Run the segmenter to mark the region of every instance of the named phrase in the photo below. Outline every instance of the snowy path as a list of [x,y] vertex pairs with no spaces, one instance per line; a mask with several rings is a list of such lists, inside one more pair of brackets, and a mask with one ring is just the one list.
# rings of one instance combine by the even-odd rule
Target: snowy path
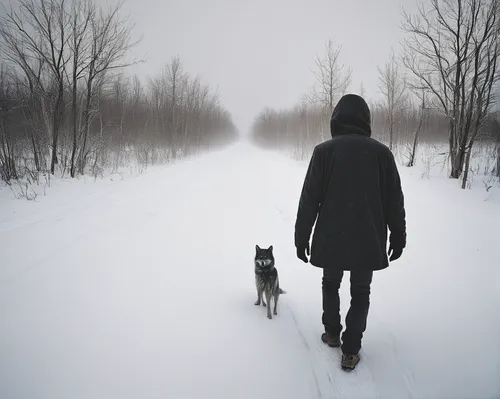
[[[166,167],[154,168],[141,176],[110,184],[74,183],[33,203],[12,200],[0,191],[0,399],[175,398],[337,398],[500,399],[500,311],[498,226],[500,207],[437,182],[423,181],[401,168],[408,211],[409,246],[401,260],[374,277],[372,303],[360,366],[350,374],[339,369],[340,352],[321,345],[321,271],[296,260],[293,245],[293,224],[305,166],[273,153],[261,152],[245,144]],[[277,316],[269,322],[263,308],[252,305],[255,299],[252,258],[255,245],[274,245],[282,287],[289,292],[281,298]],[[348,306],[348,284],[342,284],[343,312]]]

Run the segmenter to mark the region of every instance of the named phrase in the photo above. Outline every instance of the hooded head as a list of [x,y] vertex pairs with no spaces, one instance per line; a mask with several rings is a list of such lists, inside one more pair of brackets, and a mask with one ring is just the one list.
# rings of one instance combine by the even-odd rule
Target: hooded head
[[342,97],[337,104],[332,114],[330,125],[332,137],[348,133],[354,133],[363,134],[367,136],[371,136],[371,119],[369,107],[363,98],[357,95],[351,94],[347,94]]

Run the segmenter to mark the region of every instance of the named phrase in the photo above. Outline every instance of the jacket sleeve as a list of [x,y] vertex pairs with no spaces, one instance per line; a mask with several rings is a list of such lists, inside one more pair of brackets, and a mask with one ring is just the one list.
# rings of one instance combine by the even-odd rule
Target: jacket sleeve
[[316,147],[312,155],[305,178],[299,202],[297,216],[295,226],[295,247],[304,247],[308,245],[313,227],[322,201],[323,183],[323,175],[320,157]]
[[404,236],[404,241],[406,241],[406,214],[404,204],[404,195],[402,190],[400,177],[394,157],[392,153],[390,154],[387,172],[387,217],[387,224],[392,234]]

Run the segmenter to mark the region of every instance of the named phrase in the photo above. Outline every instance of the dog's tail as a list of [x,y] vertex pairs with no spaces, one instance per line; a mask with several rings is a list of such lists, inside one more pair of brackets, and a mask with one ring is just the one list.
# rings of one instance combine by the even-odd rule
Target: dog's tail
[[280,296],[282,294],[286,294],[287,292],[280,288],[279,290]]

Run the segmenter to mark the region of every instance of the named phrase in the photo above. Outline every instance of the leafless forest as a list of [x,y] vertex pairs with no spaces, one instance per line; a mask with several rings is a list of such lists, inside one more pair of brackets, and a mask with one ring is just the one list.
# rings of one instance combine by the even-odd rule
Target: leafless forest
[[[500,115],[496,101],[500,90],[498,83],[498,63],[500,51],[500,0],[432,0],[429,5],[420,5],[416,14],[403,13],[401,26],[406,36],[400,54],[392,54],[385,64],[378,68],[381,101],[371,103],[373,136],[387,144],[409,168],[416,164],[419,148],[432,146],[441,150],[451,178],[460,179],[462,188],[466,188],[471,173],[500,177]],[[278,110],[265,109],[255,118],[251,135],[258,145],[270,148],[285,148],[300,159],[306,158],[316,144],[330,137],[328,122],[335,104],[347,90],[365,96],[364,89],[351,90],[351,70],[342,63],[342,46],[333,40],[327,40],[324,51],[312,63],[316,85],[293,109]]]
[[127,75],[127,67],[143,61],[131,58],[131,51],[139,42],[133,30],[133,22],[120,16],[121,5],[105,10],[93,0],[21,0],[18,6],[6,9],[5,15],[0,21],[0,176],[5,182],[18,181],[38,182],[42,175],[46,179],[55,174],[74,177],[81,174],[101,175],[104,170],[114,170],[134,164],[144,169],[149,164],[171,161],[236,139],[237,132],[230,115],[221,105],[218,95],[199,79],[188,76],[180,59],[173,58],[157,74],[143,83],[135,76]]
[[[169,162],[237,139],[237,130],[215,91],[200,80],[187,74],[179,57],[169,60],[160,71],[145,82],[127,73],[127,67],[144,61],[132,58],[133,50],[140,40],[133,28],[133,22],[121,16],[121,6],[103,8],[91,0],[21,0],[15,8],[8,7],[0,22],[0,179],[8,183],[21,180],[31,183],[55,174],[73,177],[84,174],[96,176],[134,164],[142,169],[152,164]],[[451,178],[461,179],[462,188],[466,187],[471,173],[500,177],[500,115],[497,98],[500,93],[498,59],[500,52],[500,0],[433,0],[413,14],[403,12],[400,25],[406,36],[401,51],[390,56],[385,64],[378,67],[380,100],[370,104],[374,136],[388,145],[409,168],[422,160],[419,152],[425,146],[433,146],[446,164]],[[256,144],[269,148],[287,149],[300,159],[306,159],[314,145],[330,137],[328,121],[335,103],[346,91],[366,95],[362,86],[356,90],[351,87],[351,69],[342,63],[342,45],[332,39],[326,41],[324,52],[311,61],[316,85],[309,93],[305,93],[293,109],[265,109],[255,118],[251,134]]]

